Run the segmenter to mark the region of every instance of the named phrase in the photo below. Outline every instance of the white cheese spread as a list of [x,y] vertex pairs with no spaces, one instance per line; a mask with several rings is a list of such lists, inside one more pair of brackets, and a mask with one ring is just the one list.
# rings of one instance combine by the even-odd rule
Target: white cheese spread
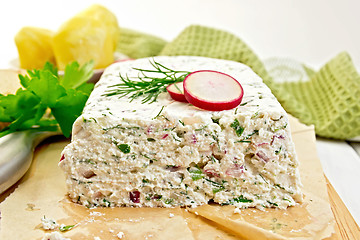
[[59,165],[65,171],[70,198],[74,201],[90,207],[99,206],[143,206],[154,207],[197,206],[211,201],[225,205],[231,204],[239,208],[250,207],[273,207],[284,208],[294,205],[302,200],[301,186],[296,155],[289,128],[287,114],[262,80],[249,67],[236,62],[199,57],[177,56],[179,57],[155,57],[156,61],[171,69],[188,71],[205,70],[213,70],[226,73],[238,80],[244,89],[244,96],[241,104],[236,108],[224,111],[204,111],[189,104],[172,100],[168,93],[161,93],[156,101],[150,104],[141,102],[141,97],[130,102],[129,97],[105,96],[114,85],[121,83],[120,74],[136,78],[139,73],[132,68],[152,69],[149,59],[145,59],[116,63],[107,68],[92,93],[81,115],[74,124],[72,141],[64,150],[62,160]]
[[72,240],[69,238],[64,237],[61,233],[54,231],[56,232],[46,233],[42,239],[43,240]]
[[118,238],[121,239],[126,235],[122,232],[119,232],[117,235]]
[[43,229],[48,230],[52,230],[58,227],[59,227],[59,225],[55,220],[48,218],[47,219],[44,215],[42,219],[41,217],[41,221]]

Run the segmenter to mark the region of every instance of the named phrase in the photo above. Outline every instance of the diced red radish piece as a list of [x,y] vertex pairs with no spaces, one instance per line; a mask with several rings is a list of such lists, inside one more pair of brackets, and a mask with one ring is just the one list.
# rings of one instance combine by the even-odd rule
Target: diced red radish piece
[[243,174],[245,170],[243,165],[234,164],[233,166],[227,169],[225,173],[230,176],[239,177],[243,175],[241,174]]
[[210,177],[218,177],[219,179],[220,175],[221,174],[218,174],[215,170],[211,168],[212,169],[208,169],[204,170],[205,174]]
[[276,138],[280,139],[284,139],[286,138],[282,135],[274,135],[272,138],[272,140],[270,144],[271,146],[273,144]]
[[165,168],[171,172],[175,172],[179,170],[180,168],[180,166],[169,166]]
[[219,72],[210,70],[199,70],[191,73],[187,75],[183,83],[184,90],[184,94],[187,101],[197,107],[201,108],[205,110],[216,111],[226,110],[234,108],[240,104],[243,97],[243,89],[241,85],[237,80],[230,76],[224,73]]
[[185,99],[184,93],[183,82],[179,82],[171,84],[166,88],[172,98],[177,101],[183,102],[187,102],[186,97]]
[[129,193],[130,200],[134,203],[140,203],[140,192],[138,191],[134,191]]
[[264,153],[266,152],[264,152],[260,150],[260,151],[257,152],[256,155],[258,157],[264,161],[265,162],[267,162],[271,159]]

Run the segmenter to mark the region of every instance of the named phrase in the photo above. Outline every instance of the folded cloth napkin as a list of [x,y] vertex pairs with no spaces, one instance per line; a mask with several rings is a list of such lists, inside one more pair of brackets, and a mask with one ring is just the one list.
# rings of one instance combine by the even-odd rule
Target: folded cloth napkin
[[[288,64],[292,61],[279,61],[275,60],[262,62],[248,45],[235,35],[222,30],[196,25],[192,25],[183,30],[173,41],[163,44],[163,49],[157,44],[157,52],[147,56],[162,55],[172,56],[181,55],[202,56],[237,61],[247,65],[264,80],[287,112],[293,115],[306,124],[314,124],[316,133],[320,136],[337,139],[349,139],[360,136],[360,77],[347,53],[341,53],[328,62],[317,72],[301,64]],[[141,41],[148,42],[152,41],[153,36],[137,34],[137,39],[149,39]],[[143,46],[137,50],[142,51]]]
[[159,54],[159,53],[164,47],[167,42],[164,40],[155,36],[137,31],[130,29],[124,28],[120,28],[120,38],[119,42],[117,46],[117,51],[131,58],[135,59],[139,58],[155,56]]
[[[292,61],[274,64],[271,68],[267,68],[275,84],[271,85],[271,89],[287,111],[300,119],[300,121],[306,124],[314,124],[317,135],[337,139],[352,139],[360,136],[360,77],[355,68],[348,54],[344,52],[339,54],[327,63],[316,73],[299,64],[288,64]],[[278,79],[283,79],[287,74],[289,79],[298,77],[297,81],[291,81],[279,82]],[[302,68],[305,70],[302,78],[296,71]],[[299,112],[297,107],[299,105],[303,106]]]

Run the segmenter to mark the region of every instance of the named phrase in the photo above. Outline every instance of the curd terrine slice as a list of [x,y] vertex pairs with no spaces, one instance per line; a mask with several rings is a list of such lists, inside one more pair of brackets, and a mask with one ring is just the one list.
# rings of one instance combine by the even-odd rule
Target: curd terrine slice
[[90,96],[82,114],[74,123],[71,143],[64,148],[59,165],[65,172],[69,196],[73,201],[90,207],[99,206],[123,206],[152,207],[197,206],[210,201],[224,205],[230,204],[239,207],[272,207],[285,208],[302,201],[301,185],[296,154],[291,137],[287,114],[262,80],[249,67],[237,62],[199,57],[180,56],[176,57],[164,57],[155,57],[154,60],[172,69],[189,71],[204,70],[213,70],[223,72],[237,79],[242,85],[244,92],[242,103],[234,109],[222,111],[206,111],[195,107],[190,104],[175,101],[165,92],[160,94],[155,103],[142,103],[142,97],[131,100],[127,97],[111,96],[105,94],[115,85],[121,83],[120,74],[136,79],[140,71],[133,68],[153,69],[148,58],[116,63],[107,68]]

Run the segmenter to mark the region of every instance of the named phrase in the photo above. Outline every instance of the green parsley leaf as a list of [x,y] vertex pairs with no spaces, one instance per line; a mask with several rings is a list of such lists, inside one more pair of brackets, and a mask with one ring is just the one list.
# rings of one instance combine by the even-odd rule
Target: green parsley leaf
[[26,75],[19,75],[19,79],[23,89],[18,89],[16,93],[5,96],[0,94],[0,122],[10,122],[10,125],[0,131],[0,137],[18,131],[33,129],[40,131],[59,131],[59,126],[65,136],[69,138],[71,131],[72,125],[75,120],[81,113],[88,97],[93,89],[93,85],[86,82],[92,75],[93,62],[89,62],[80,68],[78,63],[75,62],[68,65],[65,69],[64,76],[59,76],[57,69],[50,63],[46,63],[42,69],[28,70]]
[[90,61],[82,66],[81,69],[78,62],[73,62],[69,64],[65,67],[64,76],[60,81],[61,85],[62,85],[66,88],[74,88],[76,89],[92,77],[93,73],[92,69],[94,65],[94,61]]
[[70,88],[67,92],[67,95],[59,99],[58,100],[55,106],[51,109],[54,116],[57,120],[62,131],[65,137],[70,137],[73,122],[79,117],[83,109],[87,99],[88,95]]
[[66,95],[66,89],[62,86],[59,83],[58,78],[49,71],[40,71],[40,75],[39,73],[40,78],[35,78],[30,81],[27,88],[40,98],[42,103],[50,107],[54,107],[58,99]]
[[5,95],[0,96],[0,121],[3,122],[11,122],[15,120],[22,115],[23,112],[33,108],[39,104],[40,103],[40,99],[30,91],[25,91],[21,89],[19,89],[16,94],[17,95],[8,94],[10,95],[4,96]]
[[57,77],[58,77],[58,71],[57,67],[52,64],[53,63],[47,62],[46,62],[43,68],[43,70],[47,70]]

